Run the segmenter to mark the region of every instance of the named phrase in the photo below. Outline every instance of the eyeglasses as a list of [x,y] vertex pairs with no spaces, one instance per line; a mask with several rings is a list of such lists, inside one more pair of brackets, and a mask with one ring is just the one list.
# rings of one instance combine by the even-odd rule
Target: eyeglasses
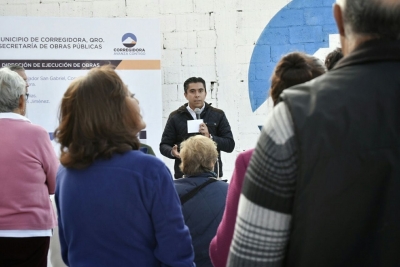
[[25,97],[27,101],[29,97],[29,93],[25,93]]

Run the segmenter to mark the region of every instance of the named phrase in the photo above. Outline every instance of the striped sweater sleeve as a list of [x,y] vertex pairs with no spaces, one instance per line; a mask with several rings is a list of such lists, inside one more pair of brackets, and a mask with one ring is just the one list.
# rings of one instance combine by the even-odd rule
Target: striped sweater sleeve
[[239,203],[238,212],[233,239],[228,260],[228,266],[250,266],[254,267],[263,266],[282,266],[285,255],[285,250],[289,239],[292,207],[298,166],[297,165],[297,145],[295,141],[292,118],[285,103],[280,103],[274,109],[263,128],[255,150],[247,171]]

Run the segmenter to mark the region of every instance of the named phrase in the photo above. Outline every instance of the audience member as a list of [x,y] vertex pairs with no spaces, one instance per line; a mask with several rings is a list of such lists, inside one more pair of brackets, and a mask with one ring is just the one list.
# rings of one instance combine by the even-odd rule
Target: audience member
[[[213,239],[210,245],[210,257],[214,267],[225,267],[227,262],[231,241],[233,236],[237,213],[239,198],[242,188],[245,173],[252,154],[255,149],[250,149],[239,154],[236,160],[234,172],[232,176],[228,190],[228,194],[224,213],[216,235]],[[319,76],[325,73],[325,69],[321,62],[316,58],[299,52],[295,52],[287,55],[282,58],[277,65],[272,76],[271,90],[270,90],[273,103],[277,103],[280,94],[287,88],[294,85],[306,82]]]
[[191,77],[184,82],[184,95],[188,102],[170,114],[163,133],[160,145],[160,151],[162,155],[175,160],[174,166],[175,178],[182,178],[183,174],[179,167],[181,162],[179,148],[181,142],[198,133],[188,133],[187,120],[203,119],[203,123],[200,124],[199,133],[213,140],[217,145],[217,149],[219,153],[218,158],[218,164],[215,164],[214,170],[221,178],[223,174],[220,150],[229,153],[233,151],[235,144],[229,123],[223,111],[219,109],[212,107],[211,104],[204,102],[207,94],[205,82],[201,77]]
[[216,175],[213,171],[215,163],[218,157],[217,144],[210,139],[204,136],[196,135],[181,143],[180,155],[182,161],[180,167],[185,177],[174,181],[176,189],[181,199],[182,209],[186,225],[189,227],[195,254],[195,262],[197,267],[213,267],[209,255],[209,248],[210,242],[214,235],[221,220],[224,209],[228,185],[224,182],[217,179]]
[[311,82],[284,91],[282,97],[283,103],[278,104],[264,127],[246,174],[238,210],[238,216],[228,262],[228,266],[396,266],[400,264],[400,194],[400,138],[400,77],[398,73],[400,66],[400,2],[391,0],[341,0],[334,5],[334,14],[340,34],[344,57],[333,70]]
[[339,60],[343,58],[342,48],[338,48],[336,49],[327,55],[325,61],[325,65],[328,70],[330,70],[337,64]]
[[148,154],[155,156],[155,154],[151,146],[148,145],[143,143],[140,143],[140,150],[145,153]]
[[24,116],[26,111],[27,87],[23,79],[15,72],[3,67],[0,71],[0,127],[1,131],[0,148],[0,266],[19,266],[40,267],[47,266],[47,259],[50,237],[53,229],[57,224],[56,219],[49,196],[54,193],[56,172],[59,164],[51,144],[48,133],[41,127],[33,124]]
[[63,261],[70,267],[81,266],[107,267],[112,266],[193,266],[194,257],[189,231],[184,222],[178,196],[175,190],[171,175],[165,164],[155,157],[139,151],[139,141],[136,134],[146,126],[140,114],[139,102],[134,98],[115,71],[110,66],[91,69],[87,75],[73,81],[63,96],[60,111],[60,124],[54,133],[61,146],[61,166],[57,174],[56,201],[58,212],[60,241]]
[[6,67],[13,71],[19,74],[23,79],[25,83],[26,93],[28,93],[28,86],[29,88],[28,78],[25,72],[25,70],[22,66],[16,65],[13,64]]

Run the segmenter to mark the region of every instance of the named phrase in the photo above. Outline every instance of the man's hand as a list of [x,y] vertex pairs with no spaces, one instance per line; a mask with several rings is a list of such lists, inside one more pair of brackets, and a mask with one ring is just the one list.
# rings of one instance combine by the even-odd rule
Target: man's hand
[[172,152],[171,150],[172,155],[176,158],[180,158],[180,153],[178,151],[178,146],[175,144],[172,148]]
[[199,127],[199,132],[203,135],[209,138],[210,138],[210,136],[207,125],[205,123],[201,123]]

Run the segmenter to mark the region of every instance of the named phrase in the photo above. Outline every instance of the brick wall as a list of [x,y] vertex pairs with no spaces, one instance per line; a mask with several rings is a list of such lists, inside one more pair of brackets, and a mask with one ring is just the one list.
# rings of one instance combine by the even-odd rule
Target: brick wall
[[[223,153],[225,178],[230,178],[237,153],[254,146],[259,134],[259,126],[266,120],[266,115],[272,104],[265,100],[268,94],[269,78],[276,63],[283,54],[293,50],[303,50],[312,54],[319,48],[328,46],[328,35],[336,32],[331,13],[333,0],[159,0],[144,0],[140,1],[126,0],[0,0],[0,16],[100,17],[116,17],[159,18],[161,23],[162,56],[163,124],[165,125],[169,113],[185,102],[182,84],[186,78],[193,76],[202,76],[207,82],[208,93],[206,101],[224,110],[230,122],[236,142],[236,149],[232,154]],[[167,165],[172,168],[172,160],[166,159]]]
[[275,65],[280,59],[282,55],[292,51],[302,51],[313,55],[318,49],[329,47],[329,34],[333,34],[337,33],[335,24],[332,13],[332,5],[335,0],[293,0],[275,15],[262,32],[255,46],[250,64],[249,73],[249,85],[250,99],[253,111],[257,110],[265,101],[268,97],[270,82],[269,80]]

